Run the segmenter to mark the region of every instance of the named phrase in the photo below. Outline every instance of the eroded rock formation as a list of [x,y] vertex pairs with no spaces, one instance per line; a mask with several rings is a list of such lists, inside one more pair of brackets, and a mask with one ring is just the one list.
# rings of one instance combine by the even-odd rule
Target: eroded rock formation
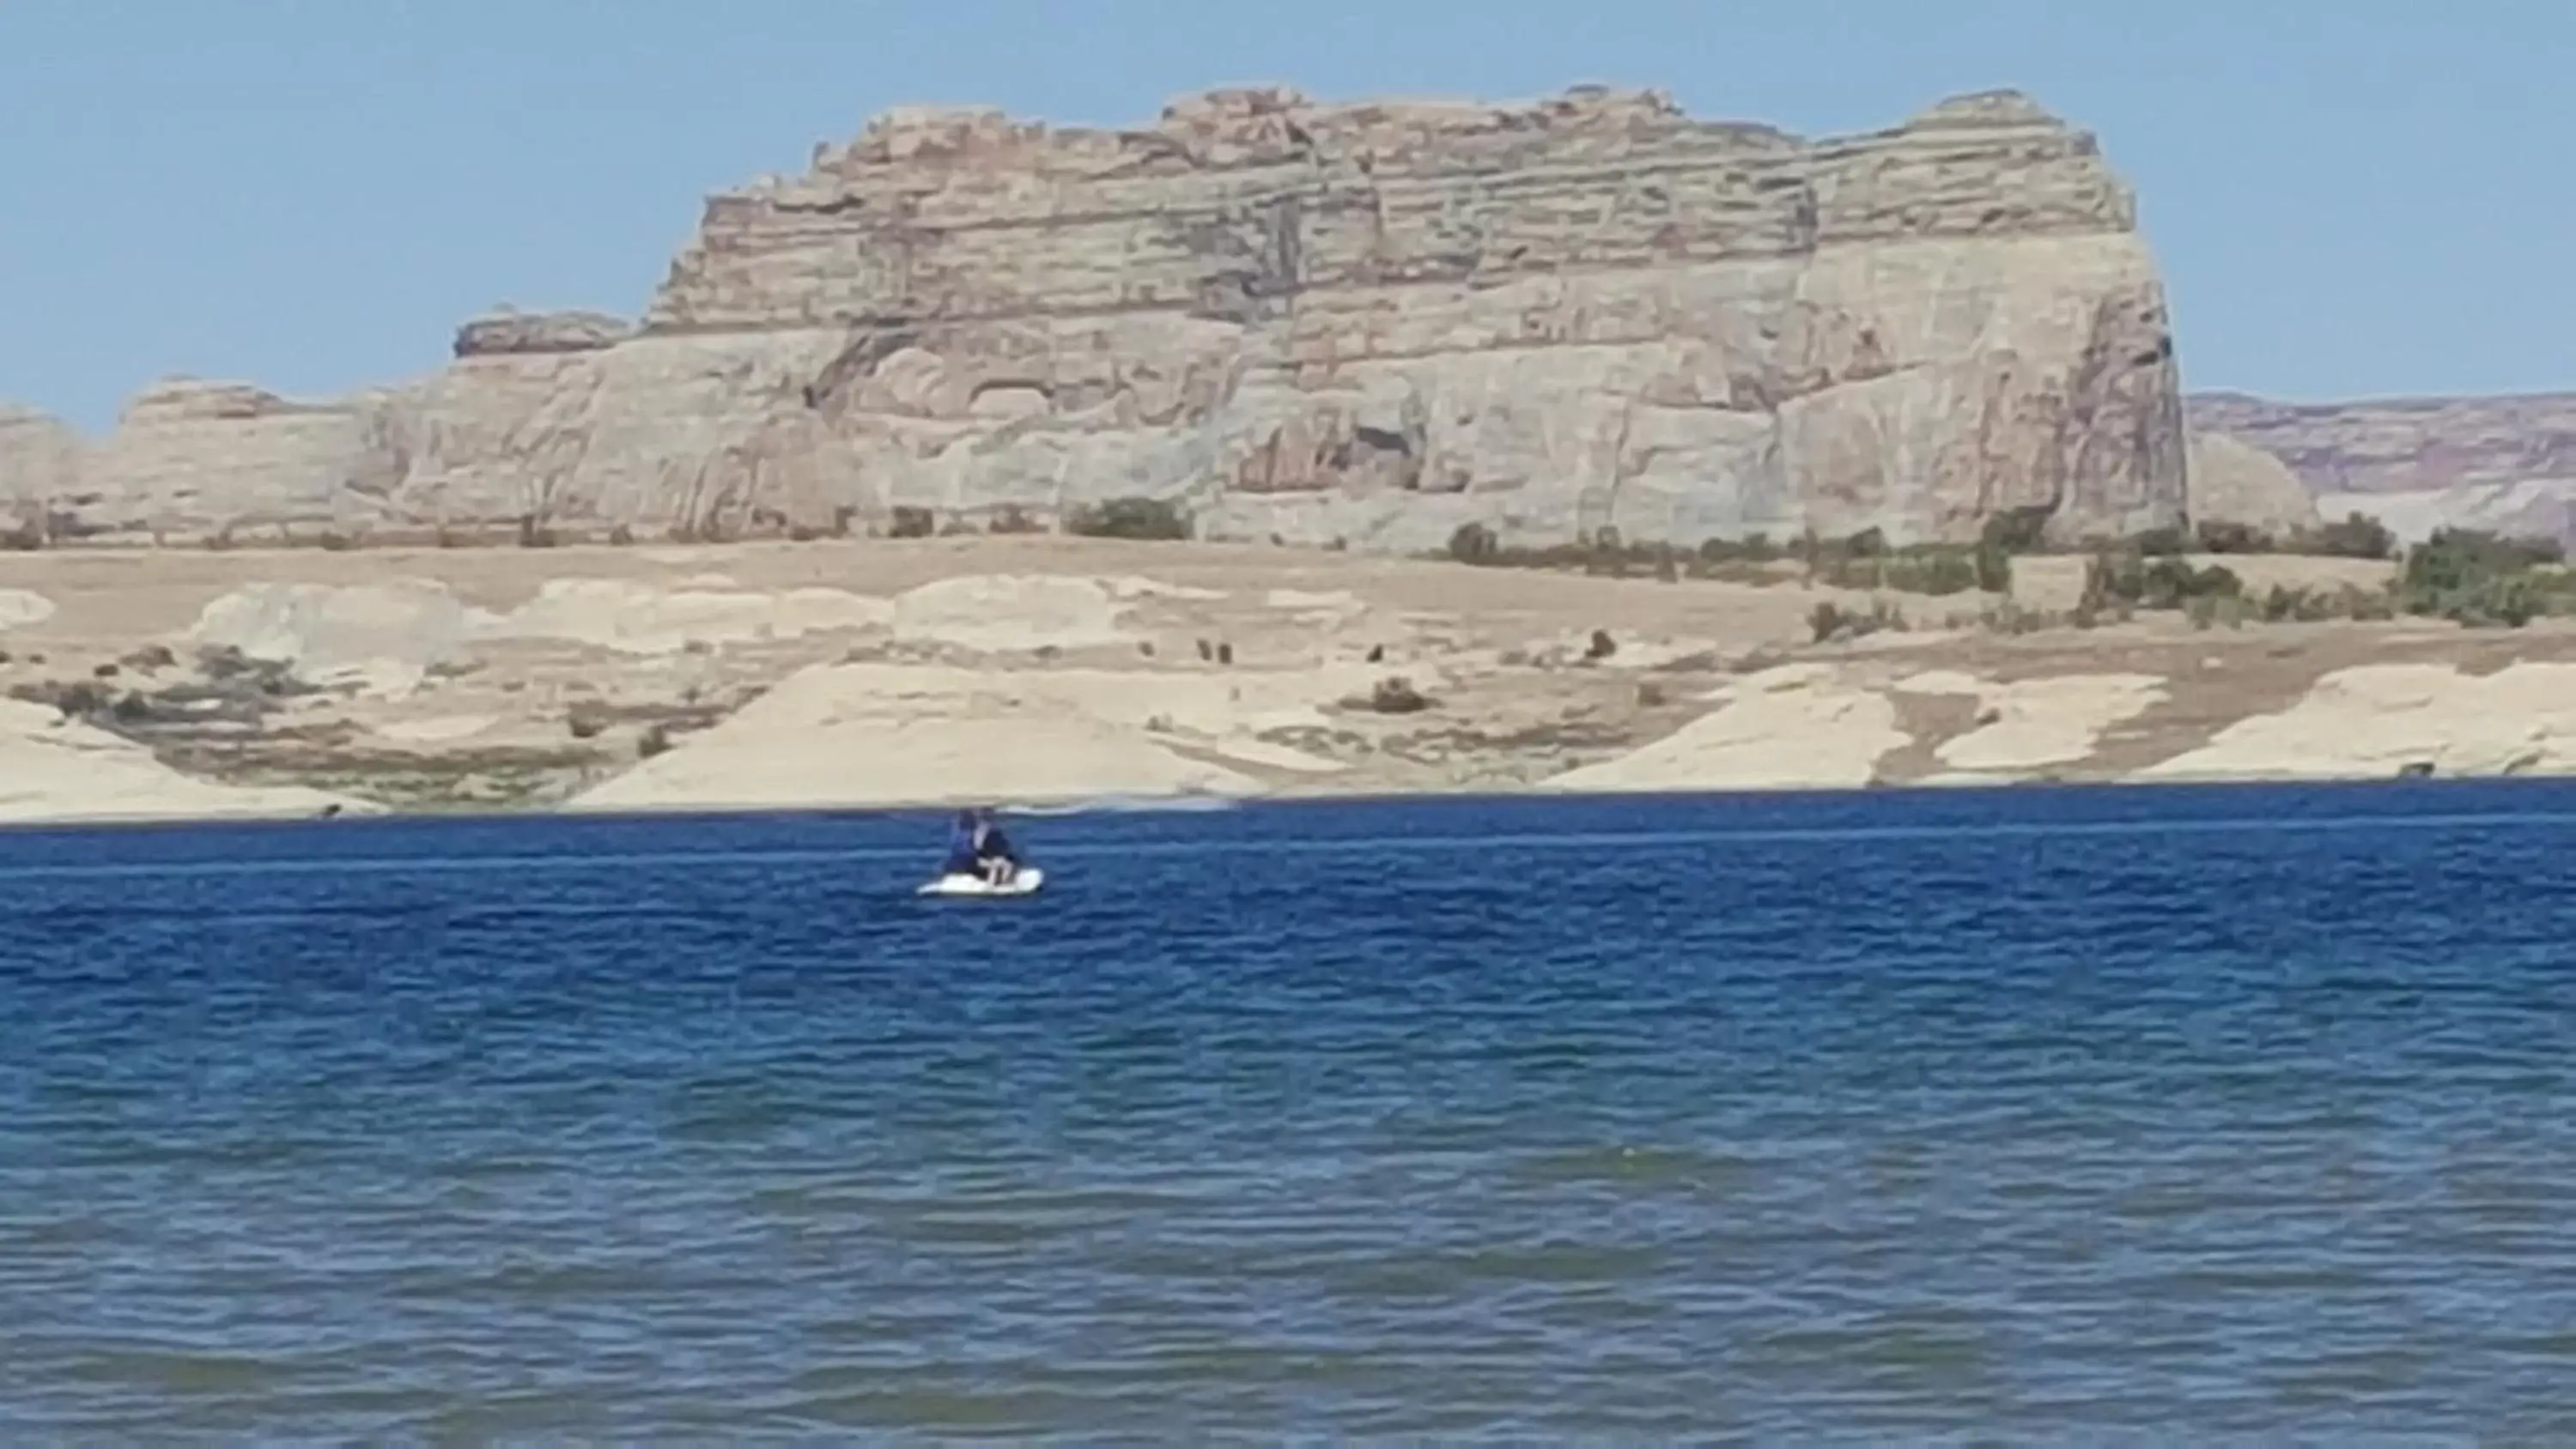
[[465,324],[440,374],[327,406],[290,405],[253,389],[182,383],[147,394],[67,486],[0,453],[0,497],[52,499],[80,530],[161,536],[243,526],[380,529],[508,526],[692,538],[867,525],[908,507],[966,523],[1132,497],[1173,500],[1210,536],[1426,549],[1472,519],[1513,538],[1555,542],[1612,526],[1631,539],[1881,529],[1896,540],[1969,537],[1997,509],[2046,506],[2060,534],[2119,532],[2184,521],[2187,448],[2162,289],[2123,186],[2086,135],[2009,92],[1952,99],[1889,131],[1810,142],[1764,126],[1692,120],[1660,95],[1584,88],[1538,104],[1316,104],[1286,90],[1225,90],[1172,105],[1149,130],[1053,129],[986,111],[896,111],[815,157],[810,171],[719,194],[637,326],[593,314],[499,314]]

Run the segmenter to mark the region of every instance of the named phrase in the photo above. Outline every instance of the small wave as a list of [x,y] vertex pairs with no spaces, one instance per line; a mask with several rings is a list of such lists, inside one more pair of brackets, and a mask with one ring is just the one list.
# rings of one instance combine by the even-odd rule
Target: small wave
[[999,807],[998,813],[1010,816],[1046,818],[1098,813],[1208,813],[1242,809],[1243,802],[1235,797],[1204,795],[1145,796],[1113,795],[1060,804]]

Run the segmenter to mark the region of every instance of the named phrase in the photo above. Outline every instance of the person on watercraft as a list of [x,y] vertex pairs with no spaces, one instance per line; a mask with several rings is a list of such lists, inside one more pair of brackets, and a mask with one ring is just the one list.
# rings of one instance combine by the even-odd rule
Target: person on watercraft
[[948,856],[942,872],[950,875],[977,874],[995,885],[1004,883],[1016,872],[1018,865],[1014,849],[986,810],[967,810],[959,813],[952,831]]

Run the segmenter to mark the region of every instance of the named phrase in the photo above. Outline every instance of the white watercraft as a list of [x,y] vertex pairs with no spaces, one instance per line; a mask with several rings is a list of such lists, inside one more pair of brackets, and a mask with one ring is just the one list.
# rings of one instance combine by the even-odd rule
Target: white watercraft
[[944,875],[920,886],[916,894],[924,896],[1001,897],[1030,895],[1040,890],[1046,873],[1039,867],[1023,866],[998,884],[985,876],[969,873],[955,873]]

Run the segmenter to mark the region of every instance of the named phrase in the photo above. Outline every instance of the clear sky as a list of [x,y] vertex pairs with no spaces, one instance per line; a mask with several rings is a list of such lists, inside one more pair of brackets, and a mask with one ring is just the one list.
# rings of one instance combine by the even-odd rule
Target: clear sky
[[434,369],[458,320],[496,303],[638,311],[712,190],[768,170],[801,171],[815,141],[852,135],[872,112],[899,103],[987,103],[1061,122],[1144,123],[1168,96],[1222,84],[1282,81],[1328,99],[1387,93],[1535,96],[1581,81],[1666,88],[1695,113],[1817,131],[1878,128],[1950,92],[2015,85],[2094,131],[2141,195],[2143,222],[2168,274],[2188,383],[2301,397],[2576,387],[2576,6],[2557,0],[1760,0],[911,0],[0,0],[0,394],[102,428],[126,395],[161,373],[247,378],[291,394],[325,394]]

